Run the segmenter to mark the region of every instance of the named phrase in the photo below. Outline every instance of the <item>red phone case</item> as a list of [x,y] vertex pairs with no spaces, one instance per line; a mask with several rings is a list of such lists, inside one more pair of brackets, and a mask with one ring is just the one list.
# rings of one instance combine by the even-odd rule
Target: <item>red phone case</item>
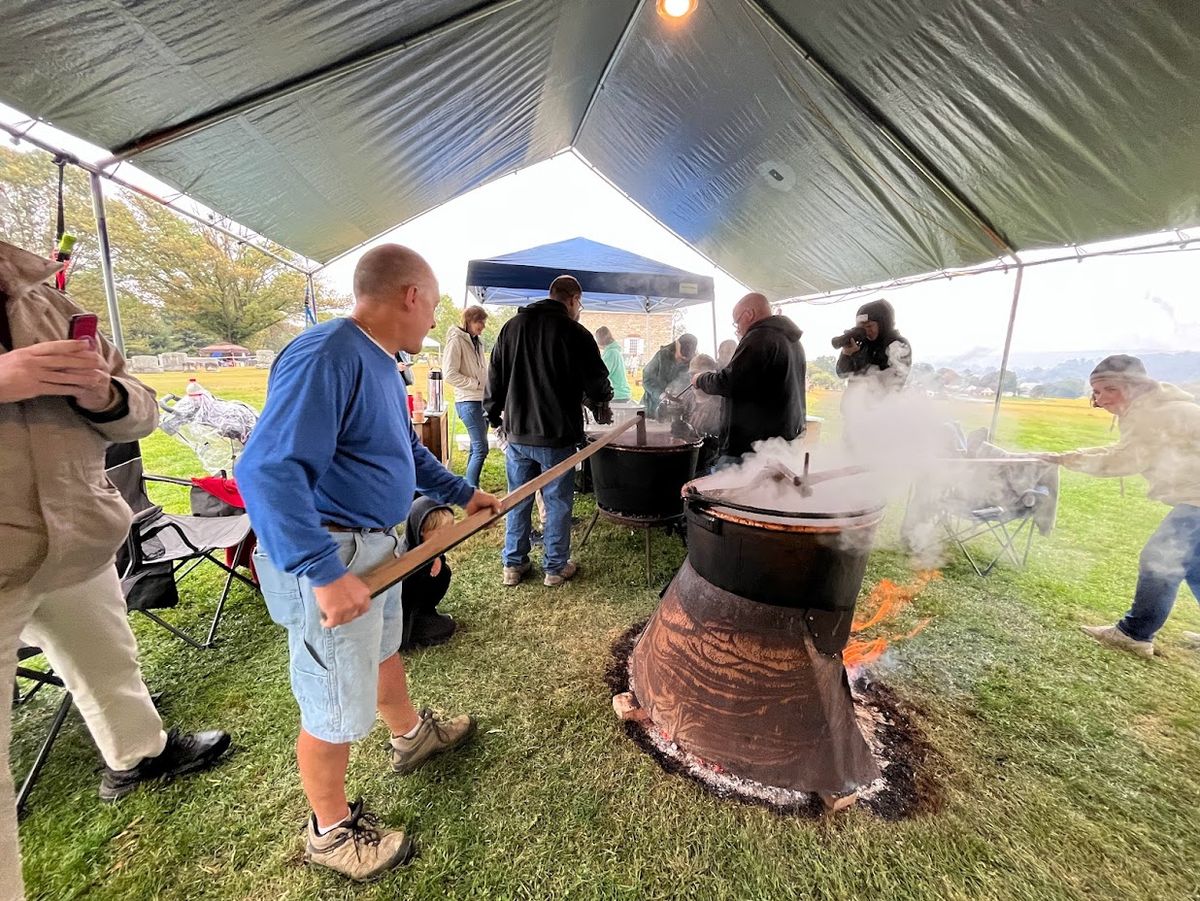
[[83,339],[90,340],[95,348],[98,328],[98,315],[91,313],[73,314],[70,320],[68,331],[68,338],[79,340]]

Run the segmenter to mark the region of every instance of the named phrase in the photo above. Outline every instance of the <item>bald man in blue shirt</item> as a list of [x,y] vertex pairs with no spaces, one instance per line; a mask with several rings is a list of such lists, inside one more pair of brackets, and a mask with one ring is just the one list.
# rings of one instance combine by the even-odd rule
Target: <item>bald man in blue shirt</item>
[[418,441],[407,411],[406,388],[394,362],[398,351],[417,352],[433,323],[440,294],[432,269],[415,251],[390,243],[367,252],[355,268],[353,314],[309,329],[286,346],[272,368],[266,406],[235,472],[260,544],[255,562],[271,617],[288,631],[291,685],[302,715],[297,751],[301,781],[313,811],[307,830],[306,859],[358,880],[370,879],[410,858],[412,844],[403,831],[384,828],[360,800],[347,804],[345,777],[351,742],[364,738],[374,726],[377,710],[391,729],[392,769],[409,774],[432,755],[462,745],[475,730],[474,719],[464,715],[441,721],[426,709],[418,714],[409,697],[404,665],[397,652],[402,640],[401,586],[372,597],[360,576],[406,550],[394,527],[405,522],[416,491],[473,512],[499,508],[499,501],[446,470]]

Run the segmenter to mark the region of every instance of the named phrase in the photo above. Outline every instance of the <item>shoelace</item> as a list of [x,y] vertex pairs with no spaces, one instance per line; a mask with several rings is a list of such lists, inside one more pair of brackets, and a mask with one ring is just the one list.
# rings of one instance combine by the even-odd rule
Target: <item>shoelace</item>
[[439,740],[444,743],[450,741],[445,731],[443,731],[443,723],[438,720],[430,709],[426,708],[420,712],[420,717],[423,722],[427,721],[433,729]]

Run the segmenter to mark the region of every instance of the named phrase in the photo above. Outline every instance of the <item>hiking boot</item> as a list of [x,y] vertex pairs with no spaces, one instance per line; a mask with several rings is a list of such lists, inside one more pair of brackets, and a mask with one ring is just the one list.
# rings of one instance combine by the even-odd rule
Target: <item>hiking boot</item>
[[556,587],[561,585],[575,576],[578,572],[579,568],[576,562],[569,560],[559,572],[555,573],[546,573],[544,579],[544,585],[548,587]]
[[531,563],[528,561],[517,566],[505,566],[503,570],[503,585],[506,587],[514,587],[518,585],[531,570]]
[[473,717],[463,714],[444,721],[436,718],[432,711],[426,708],[420,711],[420,719],[416,734],[410,738],[399,736],[390,739],[392,770],[398,774],[409,774],[421,766],[430,756],[456,748],[466,742],[477,728]]
[[322,835],[318,834],[315,813],[308,818],[305,862],[333,870],[358,882],[371,881],[412,858],[413,844],[403,830],[393,830],[382,826],[375,815],[365,810],[363,799],[359,798],[351,807],[349,819]]
[[1101,644],[1129,652],[1146,659],[1151,659],[1154,655],[1154,646],[1152,641],[1139,641],[1128,636],[1114,625],[1108,626],[1082,626],[1081,630]]
[[223,731],[209,731],[193,733],[182,733],[175,728],[169,732],[164,750],[155,757],[145,758],[134,767],[126,770],[114,770],[105,766],[99,790],[99,797],[106,802],[114,801],[132,791],[144,783],[160,779],[166,780],[207,769],[215,765],[230,745],[230,735]]

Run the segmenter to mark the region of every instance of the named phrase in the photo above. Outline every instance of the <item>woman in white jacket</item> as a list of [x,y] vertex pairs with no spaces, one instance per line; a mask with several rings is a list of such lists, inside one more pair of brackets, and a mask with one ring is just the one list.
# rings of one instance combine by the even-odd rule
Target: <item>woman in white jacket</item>
[[470,453],[464,478],[474,487],[478,487],[480,475],[488,452],[487,423],[482,404],[487,377],[487,367],[481,335],[485,327],[488,314],[481,306],[475,305],[463,310],[462,325],[452,327],[447,336],[443,356],[443,373],[445,378],[455,389],[455,410],[467,429],[470,440]]
[[[1174,386],[1150,379],[1139,358],[1118,354],[1101,360],[1090,376],[1094,405],[1117,415],[1121,441],[1105,447],[1085,448],[1063,454],[1043,454],[1044,459],[1090,475],[1113,477],[1142,475],[1148,483],[1148,496],[1173,507],[1141,551],[1137,585],[1130,610],[1115,625],[1083,627],[1084,631],[1101,643],[1148,658],[1154,655],[1153,638],[1170,614],[1181,584],[1186,581],[1196,599],[1200,600],[1200,407],[1191,395]],[[1200,634],[1183,633],[1189,643],[1200,644]]]

